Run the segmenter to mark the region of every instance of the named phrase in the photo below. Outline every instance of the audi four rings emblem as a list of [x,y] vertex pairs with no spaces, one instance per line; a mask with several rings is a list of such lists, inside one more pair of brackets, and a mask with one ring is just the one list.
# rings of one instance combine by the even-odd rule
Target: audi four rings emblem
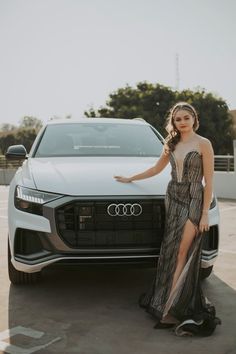
[[139,216],[142,212],[142,208],[140,204],[136,203],[132,204],[129,203],[125,204],[121,204],[123,203],[118,204],[112,203],[114,204],[110,204],[107,208],[107,211],[110,216]]

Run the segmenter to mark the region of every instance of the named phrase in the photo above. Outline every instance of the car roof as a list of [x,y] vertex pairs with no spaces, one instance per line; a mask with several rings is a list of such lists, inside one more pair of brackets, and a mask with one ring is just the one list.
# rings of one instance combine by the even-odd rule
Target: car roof
[[74,119],[68,118],[70,119],[59,119],[61,118],[49,120],[46,124],[46,125],[65,124],[65,123],[69,124],[84,123],[93,123],[97,124],[102,123],[113,123],[126,124],[145,125],[149,125],[145,120],[141,118],[128,119],[122,118],[124,119],[118,118],[91,118],[83,117],[85,118]]

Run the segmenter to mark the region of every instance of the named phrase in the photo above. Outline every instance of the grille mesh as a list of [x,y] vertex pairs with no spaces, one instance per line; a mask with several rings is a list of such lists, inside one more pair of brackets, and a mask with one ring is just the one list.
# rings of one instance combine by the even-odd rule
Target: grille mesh
[[[163,237],[165,215],[164,200],[160,199],[154,199],[148,200],[124,200],[74,201],[57,208],[56,211],[56,222],[58,234],[67,245],[73,248],[106,249],[117,249],[130,248],[134,249],[141,248],[159,248]],[[142,213],[138,216],[110,216],[107,211],[108,206],[113,203],[118,204],[122,203],[125,204],[129,203],[133,204],[138,203],[142,206]]]

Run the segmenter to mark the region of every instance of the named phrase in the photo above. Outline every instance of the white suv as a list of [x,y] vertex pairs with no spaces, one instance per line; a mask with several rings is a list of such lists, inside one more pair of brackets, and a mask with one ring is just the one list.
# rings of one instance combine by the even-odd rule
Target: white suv
[[[41,129],[28,155],[23,145],[10,146],[5,157],[9,159],[25,159],[24,163],[17,171],[11,183],[9,193],[9,275],[11,282],[15,284],[30,283],[36,280],[43,268],[55,263],[140,263],[155,266],[159,255],[165,224],[165,210],[164,201],[167,185],[170,178],[170,170],[169,166],[158,176],[128,184],[118,183],[112,176],[117,175],[132,175],[152,166],[159,157],[162,150],[162,137],[151,125],[140,119],[85,118],[78,120],[65,120],[51,121]],[[202,255],[202,274],[204,278],[209,275],[218,253],[218,228],[219,218],[217,202],[214,197],[211,205],[210,216],[210,231],[205,234]]]

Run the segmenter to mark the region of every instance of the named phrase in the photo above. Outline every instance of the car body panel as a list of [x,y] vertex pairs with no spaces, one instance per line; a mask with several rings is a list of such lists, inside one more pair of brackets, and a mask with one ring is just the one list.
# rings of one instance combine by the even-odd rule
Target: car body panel
[[114,179],[114,175],[133,175],[151,167],[155,164],[158,158],[136,157],[68,157],[59,158],[56,157],[52,158],[29,158],[22,168],[22,185],[30,187],[32,184],[28,182],[34,180],[35,188],[42,191],[48,191],[55,193],[69,195],[88,195],[92,196],[101,195],[121,195],[125,194],[132,195],[136,195],[159,194],[164,195],[167,187],[170,171],[169,167],[162,173],[157,176],[131,184],[121,184]]

